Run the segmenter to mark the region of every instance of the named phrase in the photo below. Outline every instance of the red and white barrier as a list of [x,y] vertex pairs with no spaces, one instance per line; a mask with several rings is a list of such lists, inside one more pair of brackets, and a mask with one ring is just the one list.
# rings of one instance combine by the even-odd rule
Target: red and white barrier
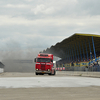
[[65,67],[59,67],[55,69],[59,71],[64,71],[65,69]]

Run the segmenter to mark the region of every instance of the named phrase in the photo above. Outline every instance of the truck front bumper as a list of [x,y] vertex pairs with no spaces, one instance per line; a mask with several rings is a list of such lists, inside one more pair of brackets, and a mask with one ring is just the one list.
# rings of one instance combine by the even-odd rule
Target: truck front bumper
[[37,71],[37,70],[34,72],[38,73],[42,73],[47,74],[51,73],[51,71]]

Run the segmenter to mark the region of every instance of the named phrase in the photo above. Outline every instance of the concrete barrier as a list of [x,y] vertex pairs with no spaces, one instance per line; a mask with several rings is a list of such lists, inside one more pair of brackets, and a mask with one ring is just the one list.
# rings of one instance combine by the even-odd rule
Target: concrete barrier
[[90,72],[78,71],[57,71],[57,74],[62,74],[72,76],[78,76],[91,77],[95,77],[100,78],[100,72]]

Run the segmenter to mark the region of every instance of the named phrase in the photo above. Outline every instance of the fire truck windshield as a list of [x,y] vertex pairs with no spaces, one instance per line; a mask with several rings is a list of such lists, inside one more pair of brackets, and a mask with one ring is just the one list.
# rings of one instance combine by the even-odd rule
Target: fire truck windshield
[[37,58],[37,62],[50,62],[50,59],[48,58]]

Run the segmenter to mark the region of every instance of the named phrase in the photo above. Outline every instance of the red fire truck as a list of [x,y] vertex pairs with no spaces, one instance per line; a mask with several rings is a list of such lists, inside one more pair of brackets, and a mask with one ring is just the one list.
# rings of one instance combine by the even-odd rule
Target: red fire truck
[[35,63],[36,61],[35,68],[35,74],[38,75],[42,75],[46,74],[51,75],[55,75],[56,73],[56,67],[54,63],[53,65],[53,54],[47,54],[41,53],[39,54],[38,55],[36,59],[35,57]]

